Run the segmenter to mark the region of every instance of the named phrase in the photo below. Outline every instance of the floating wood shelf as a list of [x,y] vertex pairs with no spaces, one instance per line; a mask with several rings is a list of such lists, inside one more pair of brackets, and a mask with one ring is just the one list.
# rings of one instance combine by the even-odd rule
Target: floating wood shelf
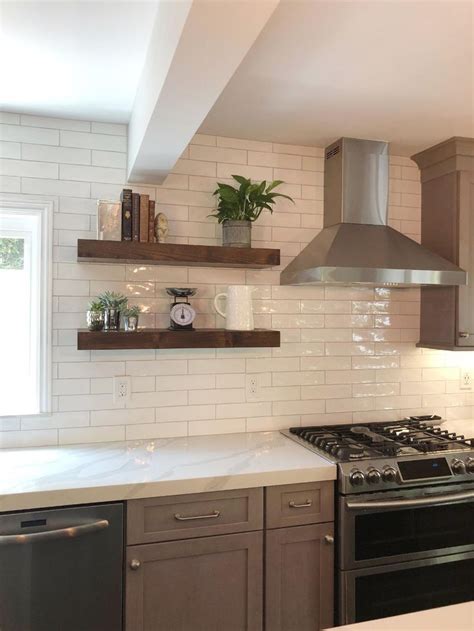
[[220,329],[197,329],[193,331],[171,331],[167,329],[153,329],[149,328],[134,332],[116,331],[98,331],[78,330],[78,350],[108,350],[141,349],[226,348],[251,347],[280,347],[280,331],[259,329],[251,331],[240,331]]
[[100,262],[157,265],[215,267],[264,268],[280,265],[280,250],[264,248],[242,248],[179,244],[164,244],[129,241],[114,241],[78,239],[78,261],[85,262]]

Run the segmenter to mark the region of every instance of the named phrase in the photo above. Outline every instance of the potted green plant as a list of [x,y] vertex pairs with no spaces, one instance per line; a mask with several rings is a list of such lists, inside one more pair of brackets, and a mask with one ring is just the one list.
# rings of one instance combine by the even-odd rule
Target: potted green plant
[[104,312],[104,330],[110,331],[111,330],[119,330],[120,326],[120,316],[122,311],[127,307],[128,301],[127,297],[122,294],[111,291],[106,291],[98,296],[98,300],[100,303]]
[[123,310],[124,325],[125,331],[137,331],[140,311],[140,307],[136,305],[132,306],[128,306]]
[[93,299],[89,304],[89,308],[86,315],[88,329],[91,331],[99,331],[103,329],[104,325],[104,310],[101,302],[97,299]]
[[274,192],[275,188],[281,185],[284,181],[278,180],[267,183],[265,180],[259,183],[252,182],[251,179],[236,175],[231,176],[239,184],[238,188],[228,184],[218,182],[214,195],[218,198],[218,204],[215,213],[209,215],[217,218],[218,222],[223,225],[223,245],[233,247],[251,247],[251,227],[253,222],[257,220],[264,209],[268,210],[272,213],[276,198],[281,197],[293,201],[289,196]]

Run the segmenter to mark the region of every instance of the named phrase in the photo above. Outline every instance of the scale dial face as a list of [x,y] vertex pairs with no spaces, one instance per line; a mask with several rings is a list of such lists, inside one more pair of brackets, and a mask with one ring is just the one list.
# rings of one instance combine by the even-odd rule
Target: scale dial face
[[196,316],[196,313],[192,306],[186,303],[177,303],[171,308],[170,315],[172,321],[176,324],[180,326],[186,326],[192,324]]

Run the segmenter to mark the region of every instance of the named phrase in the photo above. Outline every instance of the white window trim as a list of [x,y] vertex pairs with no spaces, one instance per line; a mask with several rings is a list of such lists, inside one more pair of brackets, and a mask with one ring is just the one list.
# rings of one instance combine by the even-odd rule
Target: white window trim
[[39,415],[51,413],[52,409],[52,272],[53,268],[52,243],[54,202],[49,200],[45,201],[35,201],[26,195],[4,198],[0,197],[0,207],[6,211],[11,210],[18,214],[36,215],[40,222],[40,255],[41,265],[40,276],[42,280],[40,291],[40,352],[39,375]]

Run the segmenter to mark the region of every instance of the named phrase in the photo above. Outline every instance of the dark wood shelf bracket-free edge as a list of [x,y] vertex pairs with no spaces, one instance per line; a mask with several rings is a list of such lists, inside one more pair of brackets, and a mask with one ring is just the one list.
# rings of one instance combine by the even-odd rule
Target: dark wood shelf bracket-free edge
[[78,262],[87,262],[157,265],[215,267],[266,268],[280,265],[280,250],[267,248],[242,248],[180,244],[165,244],[130,241],[112,241],[85,239],[78,239]]
[[171,331],[167,329],[143,329],[135,332],[115,331],[98,331],[78,330],[77,350],[113,350],[136,349],[166,349],[205,348],[280,347],[280,331],[258,329],[251,331],[239,331],[220,329],[197,329],[193,331]]

